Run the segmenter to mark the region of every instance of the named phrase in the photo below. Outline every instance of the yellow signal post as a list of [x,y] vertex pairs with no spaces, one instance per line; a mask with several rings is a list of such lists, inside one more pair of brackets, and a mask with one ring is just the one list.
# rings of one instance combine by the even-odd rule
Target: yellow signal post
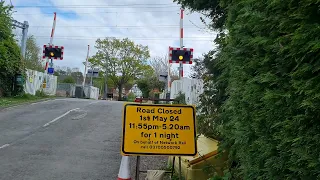
[[180,61],[183,60],[183,56],[180,55],[179,58]]
[[54,54],[53,52],[52,52],[50,52],[50,56],[52,56],[53,58]]
[[46,79],[44,79],[42,86],[42,88],[46,88]]

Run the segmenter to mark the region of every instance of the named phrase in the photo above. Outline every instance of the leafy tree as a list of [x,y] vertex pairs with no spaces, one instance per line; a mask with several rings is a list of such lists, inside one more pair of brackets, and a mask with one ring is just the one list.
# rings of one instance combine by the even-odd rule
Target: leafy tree
[[61,75],[67,75],[67,72],[60,69],[56,69],[58,70],[54,70],[56,71],[54,72],[60,76]]
[[157,73],[157,69],[154,69],[156,68],[149,65],[145,65],[142,74],[136,82],[138,87],[142,92],[144,98],[149,98],[150,96],[150,92],[154,89],[158,89],[159,91],[163,91],[165,87],[165,83],[159,80],[160,72],[158,75]]
[[182,104],[186,105],[187,104],[185,100],[185,94],[180,91],[178,94],[178,96],[173,100],[176,100],[171,103],[175,104]]
[[53,75],[56,76],[60,76],[60,73],[56,71],[55,70]]
[[151,67],[153,68],[155,76],[157,77],[160,76],[161,73],[164,73],[169,71],[171,79],[171,81],[175,80],[179,80],[179,74],[178,70],[173,68],[172,65],[174,64],[169,64],[169,61],[167,57],[165,56],[155,56],[157,57],[153,57],[149,62]]
[[121,100],[122,94],[122,89],[126,83],[142,74],[142,73],[147,61],[146,61],[149,56],[149,51],[147,46],[139,45],[136,44],[132,41],[127,38],[123,39],[109,38],[103,39],[97,39],[95,48],[96,47],[98,51],[94,57],[89,61],[96,64],[103,70],[108,73],[108,78],[110,78],[119,91],[119,100]]
[[162,56],[157,56],[159,57],[153,57],[150,61],[150,66],[154,69],[155,73],[156,76],[160,76],[161,73],[169,72],[168,71],[170,67],[172,72],[172,64],[169,64],[169,62],[168,58],[165,57],[167,56],[160,57]]
[[[100,59],[98,59],[96,58],[100,56],[99,55],[95,55],[95,56],[89,58],[88,63],[88,67],[92,69],[94,68],[98,68],[99,70],[99,77],[94,79],[93,83],[95,87],[100,87],[101,89],[101,93],[103,92],[104,99],[108,98],[107,97],[107,93],[113,92],[112,91],[112,89],[115,88],[113,81],[106,75],[108,75],[107,66],[99,66]],[[86,63],[87,62],[83,62],[84,66]]]
[[191,68],[192,74],[189,76],[192,78],[201,79],[206,72],[206,67],[204,65],[204,59],[200,58],[197,58],[193,60],[194,65]]
[[62,80],[62,83],[69,83],[74,84],[75,83],[75,79],[71,76],[68,76]]
[[142,71],[141,75],[137,77],[137,79],[146,78],[152,77],[156,75],[156,71],[155,70],[152,66],[148,65],[143,65],[142,70]]
[[201,98],[201,106],[202,118],[198,118],[199,123],[212,125],[210,129],[200,129],[200,132],[206,132],[209,137],[217,136],[221,138],[221,150],[229,151],[229,170],[232,175],[231,179],[320,179],[320,163],[317,158],[320,154],[319,139],[320,122],[318,120],[320,116],[319,106],[320,98],[319,74],[320,64],[318,60],[320,52],[319,33],[319,1],[314,0],[306,1],[279,0],[253,1],[241,0],[237,1],[223,0],[176,0],[182,5],[196,11],[200,11],[208,16],[212,20],[211,28],[219,31],[216,41],[218,48],[212,58],[205,58],[204,63],[207,73],[203,78],[205,82],[205,91]]
[[71,72],[70,76],[73,78],[76,83],[80,84],[83,80],[83,73],[81,72]]
[[42,58],[40,55],[41,48],[37,45],[36,40],[34,36],[30,36],[27,38],[26,47],[26,54],[25,56],[26,68],[34,70],[41,72],[45,71],[44,70],[42,63]]
[[18,94],[23,92],[23,88],[18,88],[13,85],[15,75],[18,73],[25,74],[24,64],[21,58],[21,53],[19,47],[14,39],[14,36],[12,32],[12,8],[8,6],[4,5],[4,1],[1,1],[0,4],[0,96],[8,96]]
[[155,90],[153,89],[158,89],[160,92],[164,90],[165,86],[165,82],[159,81],[159,79],[157,77],[153,76],[152,77],[139,79],[137,82],[137,84],[138,88],[142,91],[143,95],[144,98],[148,98],[149,96],[150,91]]
[[146,78],[144,78],[139,80],[138,79],[137,84],[138,88],[141,90],[142,94],[143,97],[145,98],[149,98],[149,92],[150,92],[152,88],[151,87],[150,81]]
[[128,101],[130,102],[134,102],[134,101],[136,97],[134,93],[130,92],[128,95]]

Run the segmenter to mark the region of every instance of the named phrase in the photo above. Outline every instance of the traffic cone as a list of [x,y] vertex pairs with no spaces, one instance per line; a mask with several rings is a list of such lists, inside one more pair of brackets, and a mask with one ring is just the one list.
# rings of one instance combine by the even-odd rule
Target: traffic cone
[[130,173],[129,160],[129,156],[122,156],[121,165],[120,163],[120,168],[118,176],[118,179],[116,180],[131,180]]

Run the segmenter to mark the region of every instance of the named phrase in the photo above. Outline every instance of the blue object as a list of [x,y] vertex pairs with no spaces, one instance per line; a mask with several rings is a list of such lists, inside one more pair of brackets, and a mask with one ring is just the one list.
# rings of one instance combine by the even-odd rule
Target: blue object
[[54,74],[54,68],[48,68],[48,74]]

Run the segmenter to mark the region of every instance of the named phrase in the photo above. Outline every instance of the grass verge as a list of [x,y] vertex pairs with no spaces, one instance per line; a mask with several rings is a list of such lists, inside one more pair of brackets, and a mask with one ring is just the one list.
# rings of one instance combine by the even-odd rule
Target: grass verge
[[52,96],[48,96],[40,92],[40,93],[37,92],[35,96],[33,95],[28,94],[24,94],[19,96],[11,97],[1,97],[0,100],[0,108],[4,108],[13,106],[22,104],[35,102],[46,99],[51,99],[55,98]]

